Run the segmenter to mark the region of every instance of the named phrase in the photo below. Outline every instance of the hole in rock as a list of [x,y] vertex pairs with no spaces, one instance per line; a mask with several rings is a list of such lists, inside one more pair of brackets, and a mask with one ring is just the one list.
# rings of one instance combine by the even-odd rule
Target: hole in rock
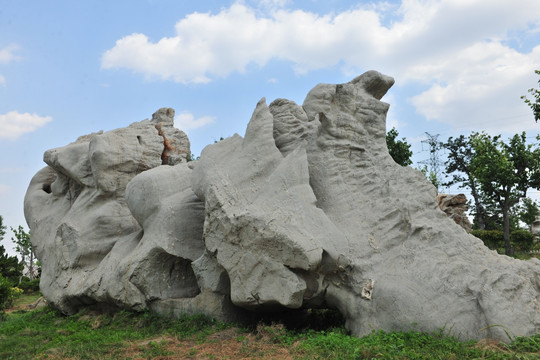
[[123,309],[109,302],[98,302],[94,299],[84,294],[80,295],[70,296],[65,299],[65,302],[69,303],[72,311],[63,314],[67,315],[71,315],[75,314],[82,315],[87,315],[90,317],[99,316],[105,314],[112,315],[121,311]]
[[251,320],[249,326],[254,330],[258,330],[262,324],[264,326],[272,326],[276,324],[281,324],[286,328],[290,330],[298,330],[311,329],[317,331],[327,330],[333,328],[345,327],[345,319],[341,313],[336,309],[324,308],[318,308],[316,309],[303,309],[291,310],[289,309],[281,311],[257,313]]
[[140,145],[142,144],[141,136],[137,136],[137,140]]
[[51,188],[51,184],[43,184],[42,189],[45,192],[49,194],[52,192]]

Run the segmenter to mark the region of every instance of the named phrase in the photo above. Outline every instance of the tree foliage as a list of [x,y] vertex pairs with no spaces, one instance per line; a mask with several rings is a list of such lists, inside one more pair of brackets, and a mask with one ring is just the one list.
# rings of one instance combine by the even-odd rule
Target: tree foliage
[[398,131],[394,128],[387,132],[386,139],[387,146],[390,154],[395,162],[402,166],[407,166],[412,165],[411,157],[413,153],[410,149],[411,145],[407,143],[405,137],[400,140],[396,140],[399,135]]
[[[527,91],[532,95],[532,99],[528,99],[525,95],[520,98],[524,100],[524,101],[531,109],[533,113],[536,123],[540,118],[540,90],[532,88]],[[540,75],[540,70],[535,70],[536,75]],[[538,81],[539,87],[540,89],[540,78]]]
[[[22,262],[26,267],[26,276],[31,280],[35,279],[37,275],[35,260],[35,256],[33,251],[29,233],[25,231],[23,227],[19,225],[18,229],[10,228],[16,237],[11,239],[16,245],[16,250],[21,256]],[[22,282],[22,276],[20,280]]]
[[503,220],[503,229],[506,254],[511,255],[513,251],[510,241],[510,234],[511,224],[510,220],[511,210],[514,205],[518,204],[520,200],[526,197],[529,188],[540,189],[540,150],[537,145],[527,144],[525,132],[515,135],[506,143],[500,139],[500,136],[491,136],[485,133],[477,134],[472,138],[472,143],[475,153],[471,161],[470,165],[473,176],[477,179],[484,196],[490,201],[496,204],[501,212]]
[[3,225],[3,218],[0,214],[0,241],[2,241],[5,235],[6,231],[6,227],[7,226]]
[[448,150],[448,157],[445,163],[447,174],[453,177],[443,185],[448,187],[457,184],[462,188],[466,187],[470,189],[474,204],[473,212],[474,214],[474,223],[478,229],[485,229],[486,225],[486,211],[482,203],[480,190],[478,182],[473,174],[473,170],[471,164],[475,154],[472,140],[476,134],[474,134],[469,137],[462,135],[456,138],[450,137],[447,142],[442,145]]
[[[471,234],[481,239],[487,247],[493,250],[500,251],[504,249],[505,245],[504,235],[503,231],[497,230],[482,230],[479,229],[471,231]],[[513,246],[517,248],[522,251],[529,251],[533,245],[534,235],[528,231],[524,230],[515,230],[510,233],[510,240]]]
[[519,219],[529,227],[530,227],[535,220],[538,215],[540,215],[540,210],[537,202],[527,197],[523,199],[523,200],[520,206],[518,214]]
[[[0,244],[0,275],[12,284],[16,284],[22,272],[23,267],[19,260],[16,256],[10,256],[8,255],[4,246]],[[5,233],[6,228],[3,224],[3,219],[0,215],[0,242],[3,240]]]

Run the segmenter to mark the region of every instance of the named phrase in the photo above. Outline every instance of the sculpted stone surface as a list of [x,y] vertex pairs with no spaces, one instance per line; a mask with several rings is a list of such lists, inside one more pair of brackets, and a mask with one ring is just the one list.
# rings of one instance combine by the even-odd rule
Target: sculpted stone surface
[[[139,309],[147,308],[147,298],[154,296],[155,288],[148,289],[137,282],[137,274],[146,264],[151,263],[157,249],[152,254],[145,254],[147,244],[154,240],[151,226],[145,233],[141,226],[146,217],[153,215],[156,220],[155,227],[162,218],[150,183],[139,192],[150,196],[133,213],[129,208],[125,196],[127,184],[137,175],[153,168],[160,169],[163,163],[180,165],[164,167],[178,173],[185,165],[189,152],[189,141],[184,133],[173,128],[174,109],[160,109],[151,119],[135,123],[126,128],[82,136],[72,144],[45,152],[44,161],[49,165],[37,173],[30,183],[25,201],[25,215],[32,233],[32,240],[37,256],[42,262],[41,289],[49,304],[67,313],[73,313],[82,306],[95,303]],[[176,191],[180,194],[189,183],[180,184],[173,175],[167,181],[176,187],[171,189],[160,183],[162,191],[170,195]],[[191,206],[190,219],[202,211],[195,205],[187,201],[176,206],[182,209]],[[184,236],[191,236],[197,224],[193,223],[188,226]],[[171,259],[163,259],[160,264],[173,264],[178,267],[183,267]],[[166,245],[173,240],[164,238],[165,232],[156,237]],[[166,229],[170,231],[177,226],[176,222],[171,222]],[[160,286],[165,287],[174,279],[167,278]],[[200,244],[201,221],[197,236]],[[140,242],[145,237],[152,240]],[[202,253],[203,245],[198,249]]]
[[206,147],[197,161],[186,163],[189,146],[186,136],[172,126],[173,110],[161,109],[149,120],[132,124],[128,128],[88,135],[65,147],[48,151],[44,158],[49,166],[34,175],[25,200],[25,213],[43,270],[41,288],[48,303],[68,314],[88,305],[139,310],[148,308],[167,314],[203,312],[226,320],[246,316],[247,311],[277,311],[281,309],[336,308],[345,316],[347,328],[360,337],[375,329],[435,331],[444,328],[461,338],[473,339],[489,337],[508,341],[507,335],[532,335],[540,330],[540,260],[521,261],[495,254],[444,214],[436,201],[436,190],[419,171],[397,165],[389,155],[385,140],[385,119],[389,105],[379,100],[393,84],[393,79],[372,70],[343,85],[320,84],[310,91],[302,106],[280,98],[268,106],[263,98],[257,105],[244,137],[237,135]]

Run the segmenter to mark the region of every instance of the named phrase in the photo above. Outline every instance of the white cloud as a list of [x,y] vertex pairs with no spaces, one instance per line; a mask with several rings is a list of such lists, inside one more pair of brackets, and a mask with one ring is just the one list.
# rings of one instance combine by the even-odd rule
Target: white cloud
[[440,63],[437,68],[420,66],[411,69],[411,73],[418,73],[413,76],[421,77],[420,73],[437,80],[428,89],[410,99],[419,112],[427,118],[442,121],[464,130],[483,130],[494,133],[503,132],[516,132],[538,128],[532,120],[532,113],[519,97],[525,95],[528,88],[536,86],[533,70],[540,64],[540,45],[529,54],[524,54],[498,43],[487,42],[475,44],[456,53],[451,63]]
[[[265,13],[242,2],[237,2],[215,14],[207,13],[191,13],[176,23],[174,36],[152,41],[144,34],[132,34],[119,39],[114,47],[102,55],[102,69],[126,68],[152,79],[172,80],[181,83],[205,83],[233,72],[243,73],[251,63],[263,67],[272,59],[288,61],[298,74],[338,65],[347,73],[359,73],[369,69],[377,69],[396,78],[397,84],[422,83],[428,89],[410,99],[420,113],[428,118],[465,127],[471,124],[470,116],[493,115],[526,113],[528,109],[519,106],[519,95],[535,85],[533,69],[540,67],[540,51],[537,47],[531,53],[523,53],[506,45],[516,34],[533,32],[539,27],[540,1],[534,0],[404,0],[397,6],[386,3],[379,5],[359,5],[344,12],[321,15],[302,10],[285,9],[286,1],[260,0],[257,5],[270,9]],[[494,128],[510,128],[507,122],[500,120],[482,124]]]
[[205,126],[212,123],[216,120],[215,117],[205,116],[195,119],[193,114],[186,112],[178,114],[175,118],[175,126],[179,129],[185,131],[191,130]]
[[[21,58],[14,53],[19,49],[19,46],[15,44],[10,44],[10,45],[3,47],[5,48],[0,48],[0,64],[7,64],[13,61],[19,60]],[[6,80],[4,76],[0,74],[0,86],[5,86],[6,84]]]
[[16,60],[19,60],[20,58],[19,56],[15,55],[15,53],[19,48],[19,46],[15,44],[11,44],[1,49],[0,50],[0,63],[2,64],[6,64]]
[[48,116],[43,117],[36,114],[24,113],[20,113],[16,111],[12,111],[5,114],[0,114],[0,139],[9,139],[13,140],[16,139],[23,134],[31,132],[43,126],[48,122],[52,121],[52,117]]
[[286,5],[290,3],[290,0],[259,0],[255,2],[257,2],[259,6],[270,9],[277,8],[282,8],[286,6]]
[[194,13],[187,16],[175,25],[176,36],[163,38],[156,42],[151,42],[145,34],[131,34],[117,41],[115,46],[102,55],[102,68],[126,68],[143,74],[147,77],[174,81],[182,83],[205,83],[216,77],[223,77],[233,72],[244,72],[247,65],[253,63],[263,67],[272,58],[292,61],[297,71],[301,72],[335,64],[341,60],[340,50],[349,49],[343,55],[351,52],[354,46],[347,46],[359,33],[362,40],[369,40],[368,28],[376,19],[374,13],[361,10],[343,14],[333,17],[329,15],[321,17],[316,14],[302,11],[276,10],[271,17],[258,17],[256,10],[241,3],[236,3],[214,15],[207,13]]
[[263,67],[271,58],[290,61],[298,72],[303,72],[335,65],[341,62],[346,66],[361,69],[371,68],[379,64],[394,70],[404,70],[412,64],[423,61],[429,63],[432,58],[449,57],[457,50],[488,38],[497,39],[503,38],[509,29],[522,29],[537,20],[540,9],[540,2],[533,0],[519,0],[510,4],[506,1],[480,0],[472,1],[454,0],[432,1],[404,0],[398,10],[391,10],[395,19],[390,27],[382,26],[381,21],[385,7],[375,7],[357,8],[335,14],[320,15],[302,10],[271,10],[267,16],[261,16],[256,9],[238,2],[214,15],[209,13],[191,13],[175,24],[176,35],[153,42],[144,34],[132,34],[118,40],[115,46],[102,55],[102,68],[127,68],[147,76],[184,83],[209,82],[212,78],[225,76],[235,71],[243,72],[248,64],[253,63]]
[[391,104],[389,110],[387,114],[386,123],[386,129],[389,130],[395,127],[399,131],[407,126],[407,122],[400,120],[398,115],[400,110],[395,99],[395,95],[391,93],[385,95],[384,102]]

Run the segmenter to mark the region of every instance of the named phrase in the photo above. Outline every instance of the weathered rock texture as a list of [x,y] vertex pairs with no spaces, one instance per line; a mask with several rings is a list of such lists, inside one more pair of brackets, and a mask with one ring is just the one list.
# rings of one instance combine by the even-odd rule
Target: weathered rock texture
[[447,214],[447,216],[454,220],[456,224],[457,224],[464,228],[469,233],[472,229],[472,225],[469,220],[466,213],[468,209],[466,196],[463,194],[452,195],[446,194],[439,194],[437,197],[438,204],[440,209]]
[[268,106],[263,98],[257,105],[244,137],[237,135],[204,148],[199,161],[184,163],[190,148],[184,135],[172,129],[172,110],[161,110],[149,121],[132,124],[128,128],[87,136],[61,149],[50,150],[44,155],[48,166],[32,179],[25,201],[25,212],[37,253],[43,267],[41,289],[50,304],[68,314],[90,304],[140,310],[148,307],[163,313],[202,312],[223,318],[235,317],[245,308],[258,311],[323,307],[338,309],[346,318],[346,326],[356,335],[366,335],[374,329],[436,331],[443,328],[460,338],[495,338],[508,341],[507,335],[532,335],[540,328],[540,260],[520,261],[496,254],[446,216],[436,203],[436,190],[419,171],[397,165],[389,155],[385,140],[385,118],[389,105],[379,100],[393,84],[393,79],[371,70],[343,85],[320,84],[310,91],[302,106],[280,98]]

